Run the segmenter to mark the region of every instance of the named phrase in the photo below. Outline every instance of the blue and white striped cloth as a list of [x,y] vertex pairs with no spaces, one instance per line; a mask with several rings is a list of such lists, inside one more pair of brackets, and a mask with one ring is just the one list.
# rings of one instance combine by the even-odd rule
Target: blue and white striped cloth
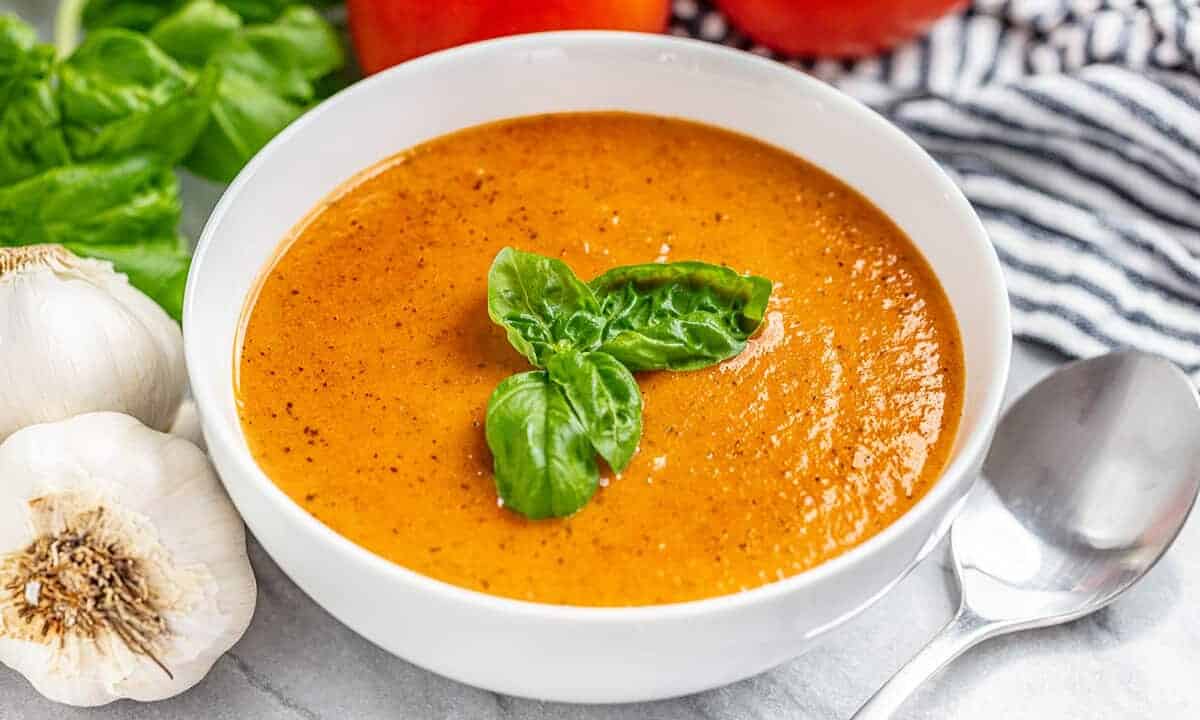
[[[1005,267],[1017,334],[1076,356],[1093,355],[1115,347],[1136,347],[1169,357],[1200,382],[1200,0],[979,0],[966,12],[943,19],[925,37],[881,57],[850,63],[829,61],[793,63],[866,101],[908,132],[951,172],[982,218]],[[672,31],[762,52],[728,26],[718,12],[700,0],[676,0]]]

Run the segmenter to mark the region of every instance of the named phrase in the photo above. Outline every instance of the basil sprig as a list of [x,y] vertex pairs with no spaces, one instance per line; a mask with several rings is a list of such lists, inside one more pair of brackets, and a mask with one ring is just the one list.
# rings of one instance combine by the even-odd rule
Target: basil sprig
[[515,375],[502,382],[490,397],[486,418],[486,439],[493,454],[496,488],[505,506],[531,519],[568,516],[581,508],[595,493],[599,478],[597,454],[617,473],[623,470],[636,452],[642,431],[642,398],[632,372],[647,370],[691,370],[709,366],[739,354],[763,320],[773,285],[765,278],[740,275],[728,268],[697,262],[639,265],[614,268],[585,285],[563,261],[505,247],[495,258],[488,277],[488,311],[493,321],[505,328],[509,342],[539,370]]
[[[45,242],[60,242],[77,254],[108,260],[134,284],[178,320],[191,253],[177,229],[182,209],[173,167],[179,164],[209,179],[227,181],[272,137],[337,85],[345,57],[336,29],[311,6],[327,4],[319,0],[84,0],[60,3],[58,23],[64,57],[56,60],[55,47],[39,42],[33,28],[12,15],[0,13],[0,247]],[[71,53],[81,23],[89,31],[82,44]]]

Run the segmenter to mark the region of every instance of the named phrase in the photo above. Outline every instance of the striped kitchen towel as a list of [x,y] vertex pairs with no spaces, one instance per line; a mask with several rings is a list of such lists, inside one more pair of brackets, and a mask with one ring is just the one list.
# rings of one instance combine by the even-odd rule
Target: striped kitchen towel
[[[982,218],[1005,268],[1016,334],[1076,356],[1093,355],[1115,347],[1134,347],[1166,355],[1200,382],[1200,0],[979,0],[966,12],[943,19],[925,37],[883,56],[853,63],[789,61],[870,104],[910,134],[950,171]],[[718,12],[699,0],[676,0],[672,31],[765,53],[730,28]]]

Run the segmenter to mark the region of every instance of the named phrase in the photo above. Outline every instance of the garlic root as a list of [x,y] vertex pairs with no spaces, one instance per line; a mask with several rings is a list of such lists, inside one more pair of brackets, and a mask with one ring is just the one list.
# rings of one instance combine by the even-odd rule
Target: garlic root
[[205,456],[190,442],[146,428],[132,417],[115,413],[93,413],[17,431],[0,446],[0,661],[22,673],[45,697],[72,705],[95,706],[118,699],[155,700],[172,696],[194,685],[243,634],[254,611],[256,588],[246,552],[244,527]]

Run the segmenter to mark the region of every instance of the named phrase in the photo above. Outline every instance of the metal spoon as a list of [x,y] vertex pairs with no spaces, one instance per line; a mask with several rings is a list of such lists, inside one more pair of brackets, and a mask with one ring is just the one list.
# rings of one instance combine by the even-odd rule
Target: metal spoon
[[853,720],[888,719],[921,683],[978,642],[1007,633],[1069,622],[1106,606],[1141,579],[1163,555],[1181,529],[1200,489],[1200,398],[1188,377],[1168,361],[1141,352],[1123,351],[1066,365],[1025,393],[1004,415],[983,468],[983,474],[951,529],[951,546],[962,600],[954,618],[853,715]]

